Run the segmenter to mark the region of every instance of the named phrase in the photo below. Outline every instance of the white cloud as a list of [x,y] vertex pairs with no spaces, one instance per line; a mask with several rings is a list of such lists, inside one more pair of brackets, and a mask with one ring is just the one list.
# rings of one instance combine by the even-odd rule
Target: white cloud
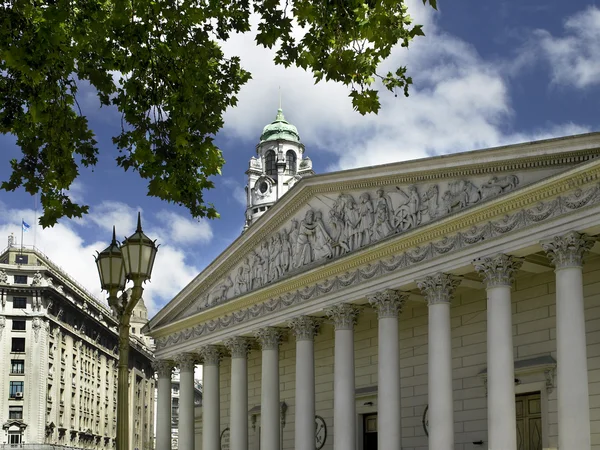
[[187,218],[171,211],[162,210],[155,215],[161,223],[166,227],[166,232],[171,242],[175,243],[186,244],[199,242],[204,243],[209,242],[213,236],[211,225],[208,220],[203,219],[197,220]]
[[138,208],[134,208],[122,202],[110,201],[104,201],[99,204],[91,207],[89,215],[85,216],[84,222],[91,221],[103,230],[112,232],[113,226],[116,226],[117,239],[121,240],[126,236],[132,234],[136,227],[137,216]]
[[243,66],[252,72],[253,78],[240,92],[238,107],[227,110],[225,132],[228,136],[256,140],[263,126],[275,117],[278,86],[282,87],[283,107],[287,119],[297,126],[309,157],[316,146],[338,157],[328,170],[334,170],[385,163],[530,140],[538,136],[555,136],[563,130],[584,129],[570,124],[550,124],[534,133],[506,133],[514,116],[511,103],[510,89],[503,65],[483,59],[471,45],[439,30],[435,22],[437,13],[417,1],[410,1],[409,8],[417,23],[424,23],[427,36],[415,39],[408,50],[398,47],[382,65],[382,72],[395,69],[398,65],[407,65],[414,82],[408,98],[399,93],[397,97],[387,91],[380,91],[382,104],[379,114],[362,116],[352,110],[348,88],[336,83],[320,83],[315,85],[311,74],[297,68],[284,69],[272,63],[273,51],[260,48],[246,36],[237,36],[224,46],[227,54],[241,54]]
[[[21,218],[31,225],[31,229],[24,235],[24,245],[29,246],[34,245],[57,265],[99,300],[106,304],[106,293],[102,293],[94,258],[97,252],[102,251],[110,242],[113,222],[117,224],[121,237],[134,233],[137,209],[122,203],[106,202],[92,208],[85,220],[69,220],[61,221],[53,227],[44,229],[35,222],[33,209],[10,209],[0,202],[0,236],[9,236],[12,232],[20,242]],[[155,314],[165,303],[170,301],[200,270],[186,261],[186,252],[191,250],[189,246],[183,247],[177,244],[188,244],[192,242],[207,242],[212,233],[208,224],[197,223],[167,211],[162,211],[153,216],[145,218],[144,230],[149,236],[161,243],[155,262],[151,282],[145,285],[144,299],[151,315]],[[156,226],[155,221],[158,217],[172,219],[171,226],[163,228]],[[82,236],[99,227],[100,231],[92,242],[87,242]],[[179,238],[189,233],[193,235],[193,241]]]
[[594,6],[590,6],[584,10],[567,18],[564,24],[564,37],[556,37],[545,30],[539,30],[535,32],[536,45],[541,50],[541,55],[547,59],[551,67],[552,73],[552,81],[556,84],[573,86],[577,88],[584,88],[600,84],[600,9]]

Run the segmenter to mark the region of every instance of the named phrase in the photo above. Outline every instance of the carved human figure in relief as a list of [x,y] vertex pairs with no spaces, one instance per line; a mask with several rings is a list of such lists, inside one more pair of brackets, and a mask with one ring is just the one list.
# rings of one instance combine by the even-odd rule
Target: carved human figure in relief
[[298,233],[298,237],[296,245],[294,267],[300,267],[310,263],[317,259],[332,256],[332,251],[330,243],[331,239],[327,233],[321,220],[320,215],[316,216],[314,210],[310,209],[306,213],[305,217],[300,223]]
[[365,192],[360,197],[360,202],[359,213],[360,217],[359,224],[359,236],[358,247],[370,244],[372,229],[374,221],[374,209],[369,194]]
[[358,249],[360,231],[359,227],[360,219],[360,214],[355,201],[352,197],[348,195],[345,204],[344,214],[345,222],[345,233],[348,247],[352,250]]
[[269,281],[273,281],[277,279],[283,275],[282,263],[281,261],[282,245],[279,233],[275,233],[271,238],[269,269]]
[[329,221],[330,229],[333,230],[333,235],[331,235],[332,240],[333,244],[332,248],[334,256],[339,256],[345,253],[350,251],[350,250],[346,242],[345,231],[345,225],[343,219],[335,209],[331,209],[329,212]]
[[256,251],[252,251],[250,256],[251,266],[251,288],[254,289],[258,288],[262,286],[262,281],[261,270],[260,257]]
[[316,260],[324,258],[330,258],[333,254],[331,245],[332,241],[324,225],[322,218],[322,214],[320,211],[316,211],[314,215],[315,219],[316,227],[315,239],[313,244],[314,256]]
[[291,245],[289,241],[289,234],[284,230],[280,232],[281,250],[281,255],[280,259],[282,272],[286,272],[290,269],[292,254],[292,250]]
[[244,267],[240,266],[238,269],[235,279],[234,291],[235,295],[240,295],[246,292],[247,290],[247,283],[244,272]]
[[260,271],[261,283],[263,286],[268,283],[269,269],[270,255],[269,251],[268,242],[264,241],[261,245],[259,256],[260,256]]
[[5,270],[3,269],[1,269],[0,272],[0,283],[4,283],[4,284],[8,283],[8,276]]
[[394,228],[392,223],[393,211],[392,203],[389,195],[385,194],[384,189],[377,189],[377,198],[375,201],[375,214],[373,230],[373,240],[379,240],[384,238],[391,234]]

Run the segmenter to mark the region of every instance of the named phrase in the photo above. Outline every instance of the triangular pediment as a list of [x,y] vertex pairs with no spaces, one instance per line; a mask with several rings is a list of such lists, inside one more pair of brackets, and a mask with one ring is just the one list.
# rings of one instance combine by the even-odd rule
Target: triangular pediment
[[407,232],[502,197],[570,169],[599,155],[600,133],[532,143],[333,173],[304,179],[288,193],[187,286],[150,322],[150,329],[155,329],[257,291],[367,248],[398,237]]

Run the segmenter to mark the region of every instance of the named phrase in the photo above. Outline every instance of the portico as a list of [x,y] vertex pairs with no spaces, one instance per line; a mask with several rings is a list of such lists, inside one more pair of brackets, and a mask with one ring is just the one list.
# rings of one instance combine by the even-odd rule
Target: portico
[[[202,420],[195,421],[193,407],[180,409],[180,435],[194,431],[195,439],[180,440],[179,449],[219,450],[225,433],[231,449],[301,449],[370,450],[366,434],[376,412],[377,449],[472,449],[530,450],[522,442],[545,449],[600,449],[600,425],[596,421],[596,380],[600,381],[600,348],[596,337],[600,331],[600,258],[596,236],[600,235],[600,162],[589,157],[600,144],[600,134],[583,137],[485,151],[422,162],[420,166],[405,163],[306,179],[283,198],[172,301],[149,326],[157,341],[157,356],[166,368],[180,363],[182,396],[185,383],[194,384],[182,376],[190,362],[204,364]],[[272,250],[276,240],[295,242],[294,265],[269,271],[273,278],[255,289],[235,288],[254,284],[235,277],[254,273],[250,262],[267,241]],[[539,394],[538,414],[525,425],[518,421],[516,394]],[[159,370],[158,418],[169,416],[165,376]],[[157,426],[157,450],[169,450],[166,427]],[[335,224],[339,217],[346,221],[339,234]],[[489,176],[489,167],[498,167],[499,175]],[[315,197],[329,207],[316,207]],[[458,173],[469,175],[457,182]],[[281,265],[282,258],[268,261]]]

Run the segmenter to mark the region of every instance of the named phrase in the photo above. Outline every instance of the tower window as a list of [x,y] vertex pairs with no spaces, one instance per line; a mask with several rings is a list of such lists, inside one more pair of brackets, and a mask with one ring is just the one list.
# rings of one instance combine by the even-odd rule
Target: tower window
[[27,276],[25,275],[14,275],[14,283],[17,284],[27,284]]
[[26,321],[24,320],[13,320],[12,323],[12,330],[22,331],[26,330]]
[[13,297],[13,308],[18,309],[25,309],[27,304],[27,298],[23,297]]
[[269,175],[277,175],[276,158],[275,152],[273,150],[269,150],[265,155],[265,162],[266,174]]
[[286,167],[287,173],[292,175],[296,174],[296,169],[297,157],[295,152],[291,150],[288,150],[286,154]]
[[21,353],[25,352],[25,338],[12,338],[11,347],[11,352],[16,353]]

